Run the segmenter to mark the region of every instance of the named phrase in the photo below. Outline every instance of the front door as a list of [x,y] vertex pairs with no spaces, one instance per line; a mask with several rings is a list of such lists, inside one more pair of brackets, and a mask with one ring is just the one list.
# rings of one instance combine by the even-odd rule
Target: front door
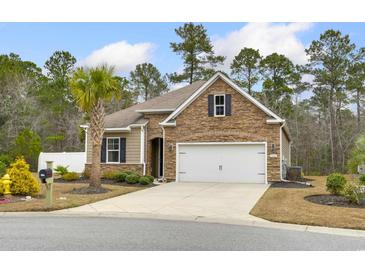
[[156,138],[152,140],[152,176],[156,177],[154,178],[159,178],[163,177],[163,138]]

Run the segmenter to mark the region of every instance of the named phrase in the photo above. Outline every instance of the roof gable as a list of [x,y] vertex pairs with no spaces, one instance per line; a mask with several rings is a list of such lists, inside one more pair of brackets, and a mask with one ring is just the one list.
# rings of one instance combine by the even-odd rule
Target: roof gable
[[208,88],[216,81],[219,79],[221,79],[238,92],[248,100],[256,106],[265,113],[273,118],[269,120],[272,122],[284,122],[284,120],[254,98],[246,92],[236,84],[230,79],[223,74],[218,72],[213,76],[206,82],[188,98],[173,112],[160,124],[165,125],[172,124],[168,122],[173,120],[185,109],[202,94]]

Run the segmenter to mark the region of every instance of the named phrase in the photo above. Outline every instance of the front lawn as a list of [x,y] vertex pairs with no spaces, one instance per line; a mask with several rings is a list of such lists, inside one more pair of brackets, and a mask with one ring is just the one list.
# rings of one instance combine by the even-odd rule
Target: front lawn
[[[361,229],[365,229],[365,208],[354,208],[315,204],[304,199],[306,196],[328,194],[326,190],[326,176],[314,176],[308,178],[314,187],[308,188],[290,188],[270,187],[264,194],[249,214],[275,222],[322,226],[331,227]],[[352,180],[351,176],[347,176],[347,180]]]
[[[4,204],[0,204],[0,212],[13,212],[36,211],[49,211],[75,207],[94,202],[136,191],[146,188],[146,186],[134,185],[116,185],[103,184],[103,188],[110,190],[106,193],[94,194],[70,194],[71,190],[84,188],[88,185],[84,183],[54,183],[53,190],[53,206],[48,209],[45,197],[45,186],[42,184],[42,190],[40,194],[30,201],[21,201]],[[21,198],[14,197],[18,200]]]

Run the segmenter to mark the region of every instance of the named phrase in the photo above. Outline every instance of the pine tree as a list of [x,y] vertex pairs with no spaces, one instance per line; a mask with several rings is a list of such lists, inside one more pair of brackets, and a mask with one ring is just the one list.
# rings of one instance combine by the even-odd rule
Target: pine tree
[[179,55],[181,55],[184,63],[184,68],[182,73],[174,73],[169,75],[170,81],[176,83],[188,81],[190,84],[196,80],[207,79],[215,73],[215,68],[224,62],[225,58],[224,56],[215,56],[214,53],[213,46],[207,34],[207,31],[202,24],[196,25],[192,23],[187,23],[175,30],[176,34],[183,40],[178,43],[174,42],[170,43],[172,50]]

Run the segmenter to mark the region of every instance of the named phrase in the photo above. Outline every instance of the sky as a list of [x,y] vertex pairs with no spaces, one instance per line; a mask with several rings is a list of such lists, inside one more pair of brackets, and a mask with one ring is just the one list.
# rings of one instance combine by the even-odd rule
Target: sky
[[[115,66],[118,74],[126,76],[138,64],[144,62],[152,62],[163,74],[182,70],[182,62],[180,57],[171,51],[169,42],[180,41],[173,30],[183,23],[0,23],[0,54],[17,53],[24,60],[32,61],[42,68],[47,59],[57,50],[67,50],[78,59],[78,65],[89,66],[95,66],[104,63]],[[314,39],[318,39],[321,33],[328,29],[340,30],[344,34],[349,34],[352,41],[359,46],[365,46],[365,23],[202,23],[206,28],[211,39],[216,53],[227,57],[223,70],[228,68],[230,62],[242,47],[250,47],[259,49],[262,55],[266,55],[275,52],[284,54],[297,64],[303,64],[306,60],[304,50]]]

